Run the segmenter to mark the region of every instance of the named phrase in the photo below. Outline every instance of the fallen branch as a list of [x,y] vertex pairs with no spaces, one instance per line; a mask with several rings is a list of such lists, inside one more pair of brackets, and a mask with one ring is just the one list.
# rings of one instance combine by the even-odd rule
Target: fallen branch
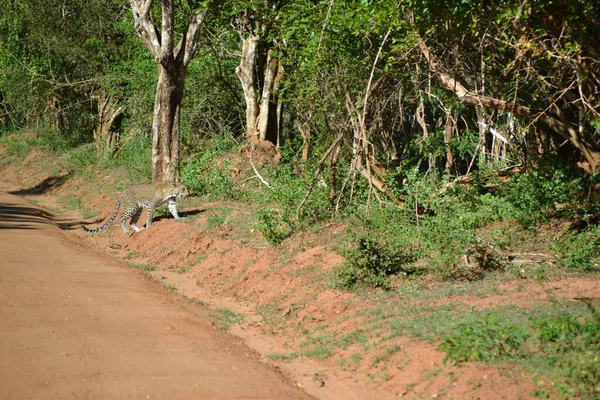
[[272,189],[272,186],[262,177],[258,171],[252,160],[252,155],[255,147],[253,144],[249,157],[249,161],[256,175],[256,176],[262,184],[271,189]]
[[554,108],[559,118],[556,118],[548,115],[544,112],[514,103],[490,97],[480,95],[466,88],[458,80],[441,70],[423,39],[419,38],[418,43],[421,49],[423,55],[427,61],[431,70],[435,73],[441,85],[441,87],[454,93],[462,105],[478,106],[499,111],[509,112],[515,115],[531,119],[535,122],[538,122],[548,129],[555,132],[567,140],[578,149],[588,165],[581,165],[589,172],[600,169],[600,153],[594,144],[588,142],[577,130],[566,124],[560,118],[560,108],[554,104]]

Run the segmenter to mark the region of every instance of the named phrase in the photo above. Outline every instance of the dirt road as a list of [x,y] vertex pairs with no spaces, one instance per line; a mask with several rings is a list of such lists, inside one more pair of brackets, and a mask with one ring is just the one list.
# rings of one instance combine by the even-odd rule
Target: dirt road
[[56,224],[67,226],[76,221],[59,221],[20,197],[7,194],[7,185],[0,185],[0,399],[301,399],[311,399],[280,373],[261,361],[258,356],[233,337],[216,330],[207,320],[207,311],[201,307],[187,304],[140,272],[115,263],[106,256],[92,252],[67,231],[61,230]]

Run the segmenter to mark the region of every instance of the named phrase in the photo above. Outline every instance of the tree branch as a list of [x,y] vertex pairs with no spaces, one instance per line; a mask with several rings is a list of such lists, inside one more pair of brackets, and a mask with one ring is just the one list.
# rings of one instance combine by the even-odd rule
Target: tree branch
[[153,0],[130,0],[130,3],[134,19],[134,25],[137,32],[144,44],[157,61],[160,54],[160,41],[156,32],[151,12]]
[[[568,141],[580,151],[585,160],[589,165],[588,171],[597,170],[600,166],[600,152],[598,152],[593,144],[587,142],[576,130],[557,118],[546,115],[544,112],[514,103],[490,97],[480,95],[467,89],[453,77],[441,71],[425,42],[422,38],[419,38],[418,43],[424,56],[428,62],[431,70],[436,74],[441,85],[445,89],[451,91],[457,96],[461,104],[475,106],[479,106],[499,111],[509,112],[515,115],[531,119],[541,124],[546,128],[555,132]],[[558,107],[555,108],[560,111]]]

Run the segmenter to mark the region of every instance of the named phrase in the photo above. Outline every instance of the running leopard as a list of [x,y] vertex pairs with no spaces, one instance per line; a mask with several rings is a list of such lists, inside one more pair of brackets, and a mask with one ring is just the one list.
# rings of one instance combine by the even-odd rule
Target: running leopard
[[[159,183],[157,184],[145,184],[133,186],[126,189],[121,193],[117,201],[115,210],[112,215],[104,225],[92,230],[84,226],[80,226],[85,232],[93,234],[104,231],[115,219],[121,206],[123,207],[123,213],[119,220],[125,234],[129,235],[130,231],[126,225],[126,221],[131,218],[130,225],[136,232],[140,232],[145,229],[150,228],[152,221],[155,209],[167,201],[169,210],[175,219],[180,219],[177,211],[175,198],[185,199],[189,193],[184,183]],[[143,208],[147,208],[147,220],[145,228],[141,228],[136,225],[139,218],[142,212]]]

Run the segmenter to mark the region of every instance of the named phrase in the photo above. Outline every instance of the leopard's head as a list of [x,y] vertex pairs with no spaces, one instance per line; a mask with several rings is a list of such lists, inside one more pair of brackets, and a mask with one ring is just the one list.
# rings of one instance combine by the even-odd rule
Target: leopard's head
[[184,183],[180,182],[176,182],[178,183],[173,184],[173,194],[178,197],[182,199],[185,199],[189,194],[189,192],[187,188]]

